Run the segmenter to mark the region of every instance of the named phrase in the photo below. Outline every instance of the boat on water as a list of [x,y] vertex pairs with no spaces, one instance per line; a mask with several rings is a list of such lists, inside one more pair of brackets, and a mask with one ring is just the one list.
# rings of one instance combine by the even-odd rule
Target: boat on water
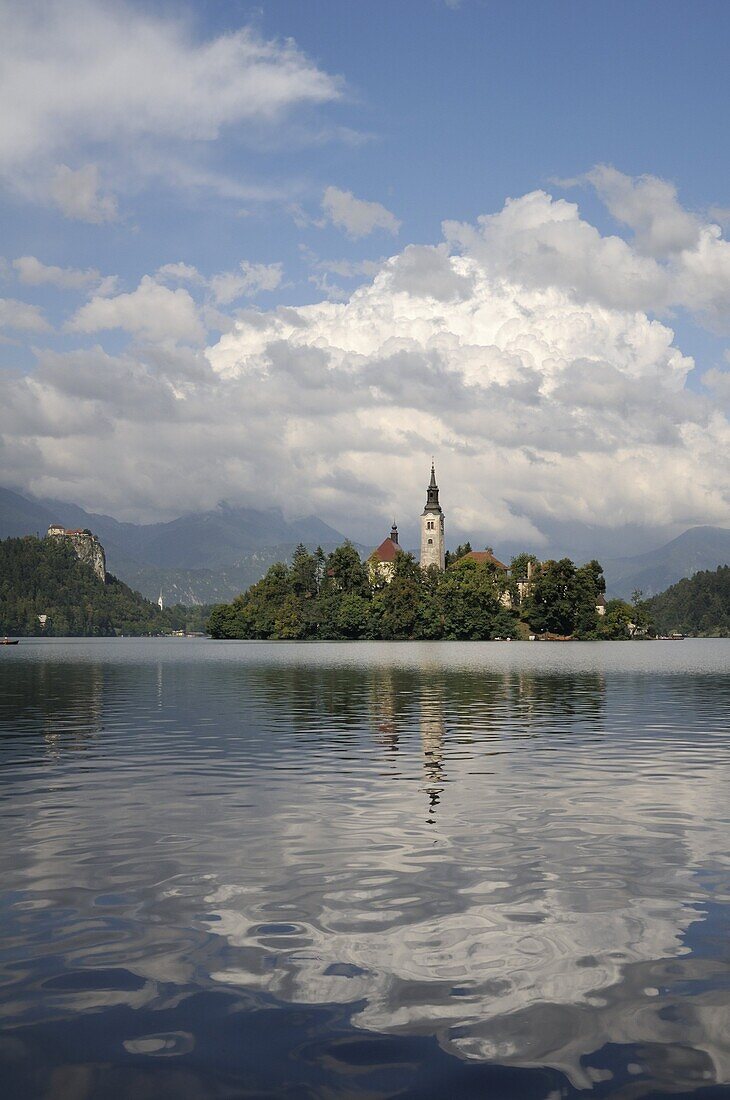
[[3,637],[5,638],[0,639],[0,645],[15,645],[19,644],[19,639],[11,639],[7,637]]

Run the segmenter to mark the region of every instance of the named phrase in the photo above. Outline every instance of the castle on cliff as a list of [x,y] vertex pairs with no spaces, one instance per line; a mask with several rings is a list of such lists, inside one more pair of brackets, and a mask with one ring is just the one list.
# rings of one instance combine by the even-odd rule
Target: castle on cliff
[[97,536],[88,529],[66,529],[61,525],[52,523],[47,532],[47,537],[64,539],[70,544],[76,555],[80,560],[91,567],[98,578],[105,584],[106,578],[106,562],[104,549]]

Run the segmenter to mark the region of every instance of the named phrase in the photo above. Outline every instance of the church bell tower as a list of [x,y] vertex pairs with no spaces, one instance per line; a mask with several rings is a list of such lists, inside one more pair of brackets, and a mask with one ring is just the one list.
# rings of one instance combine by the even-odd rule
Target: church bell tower
[[421,536],[420,565],[424,570],[433,564],[443,571],[445,566],[444,514],[439,503],[439,490],[436,482],[434,465],[432,461],[430,482],[427,491],[427,498],[425,508],[421,516]]

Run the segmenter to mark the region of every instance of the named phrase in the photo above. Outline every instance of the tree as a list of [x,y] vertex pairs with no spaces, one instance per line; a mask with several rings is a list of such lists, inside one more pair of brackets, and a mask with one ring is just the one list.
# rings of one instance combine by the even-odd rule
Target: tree
[[614,640],[628,639],[630,635],[629,629],[633,612],[631,606],[619,598],[607,601],[605,614],[598,629],[598,636],[605,639]]
[[[27,537],[0,541],[0,633],[33,636],[112,636],[117,633],[131,635],[163,633],[174,628],[179,614],[167,609],[163,611],[108,573],[105,584],[88,564],[80,560],[65,540]],[[46,616],[44,625],[40,621],[39,616]]]
[[[455,567],[442,572],[435,565],[424,571],[411,554],[397,551],[389,584],[379,572],[371,579],[355,548],[348,542],[334,550],[326,559],[321,551],[311,555],[302,545],[296,550],[290,567],[283,563],[274,564],[263,578],[228,605],[218,605],[210,613],[209,628],[215,638],[421,639],[482,639],[519,635],[525,628],[505,598],[511,585],[506,573],[491,562],[479,562],[461,555]],[[523,607],[528,622],[538,631],[592,637],[627,637],[626,624],[636,612],[619,601],[609,603],[610,614],[598,624],[595,605],[605,586],[601,565],[594,560],[578,569],[568,558],[543,564],[535,573],[531,591]],[[533,559],[524,554],[522,563]]]
[[580,584],[576,576],[576,567],[570,559],[565,558],[558,561],[548,561],[543,563],[525,603],[524,612],[529,623],[537,633],[552,633],[563,636],[572,635],[576,622]]
[[373,621],[377,626],[380,637],[391,639],[402,639],[415,637],[421,605],[421,589],[423,572],[412,555],[400,550],[395,555],[392,581],[377,593],[373,601]]
[[350,592],[343,595],[336,605],[334,621],[336,636],[346,639],[357,639],[367,637],[369,632],[371,611],[371,601],[358,593]]
[[334,587],[341,592],[357,593],[364,596],[369,594],[369,580],[367,568],[362,562],[356,548],[349,541],[332,551],[327,560],[327,573]]
[[319,565],[317,556],[308,552],[305,546],[300,543],[296,548],[292,558],[292,563],[290,569],[290,577],[293,591],[296,596],[305,599],[310,599],[317,596],[319,589]]
[[633,637],[644,637],[650,632],[652,625],[648,606],[646,602],[643,598],[643,591],[640,589],[635,589],[632,593],[631,601],[632,607],[632,623],[630,627],[630,635]]
[[472,551],[471,543],[468,541],[463,544],[459,544],[454,551],[447,550],[445,554],[445,566],[446,568]]
[[576,570],[575,578],[576,582],[576,610],[573,630],[576,636],[582,638],[593,638],[597,636],[599,621],[599,615],[597,609],[598,599],[605,591],[605,580],[602,567],[595,559]]
[[[444,632],[446,637],[457,639],[488,639],[502,633],[505,623],[502,613],[507,610],[501,601],[503,582],[497,575],[496,570],[488,564],[467,561],[445,574],[441,589],[444,611]],[[511,626],[504,633],[509,634],[514,632],[516,617],[513,613],[507,612]]]
[[724,565],[713,571],[700,571],[690,578],[682,579],[662,593],[644,602],[644,607],[662,634],[675,632],[705,636],[730,637],[730,566]]
[[534,572],[539,567],[540,563],[538,558],[533,554],[524,552],[515,556],[511,559],[510,570],[512,577],[516,580],[526,580],[528,576],[528,566],[531,566],[530,572]]

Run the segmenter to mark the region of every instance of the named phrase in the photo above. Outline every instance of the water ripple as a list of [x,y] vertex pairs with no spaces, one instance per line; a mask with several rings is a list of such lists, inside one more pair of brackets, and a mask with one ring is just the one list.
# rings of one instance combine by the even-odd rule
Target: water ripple
[[0,956],[1,1080],[4,1096],[116,1097],[153,1087],[186,1098],[241,1095],[388,1096],[430,1073],[449,1095],[659,1096],[730,1084],[730,960],[727,947],[729,642],[544,646],[513,644],[218,645],[184,640],[23,643],[0,660],[0,804],[6,841],[0,859],[4,945]]

